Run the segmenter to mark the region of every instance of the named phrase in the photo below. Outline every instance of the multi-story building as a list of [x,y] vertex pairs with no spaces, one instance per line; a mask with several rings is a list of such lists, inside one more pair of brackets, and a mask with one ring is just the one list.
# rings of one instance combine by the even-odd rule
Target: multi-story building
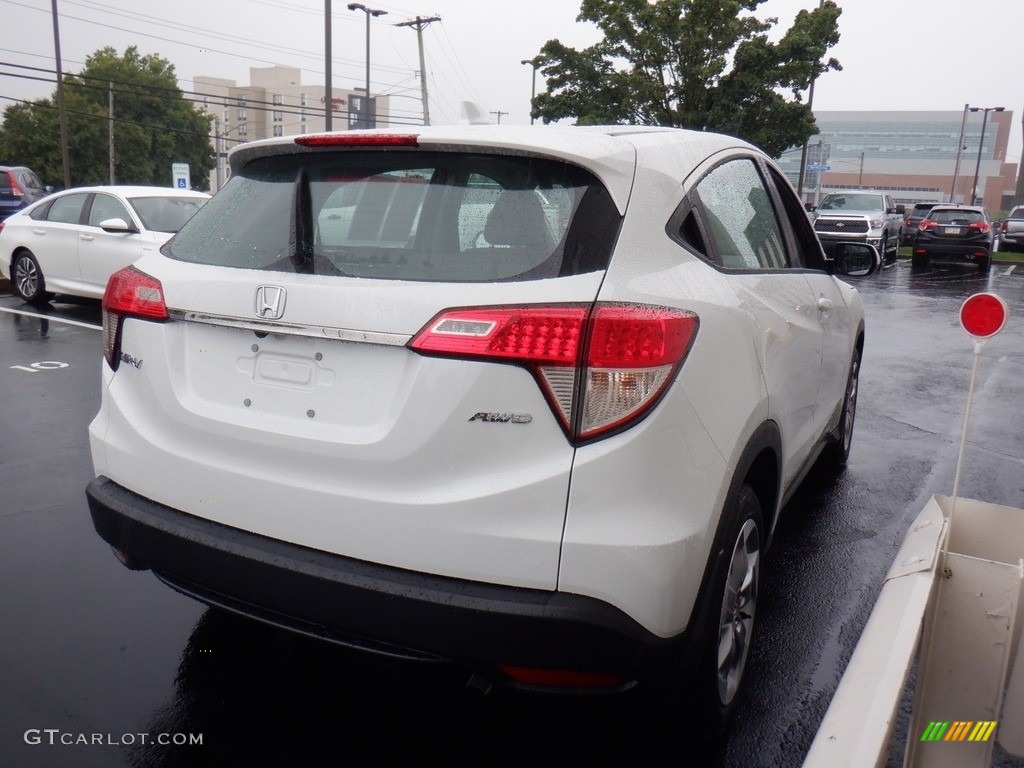
[[[240,86],[236,81],[207,76],[198,76],[194,79],[195,99],[200,100],[202,110],[214,118],[214,151],[218,158],[218,166],[211,175],[211,191],[216,191],[229,175],[225,158],[228,149],[236,144],[268,137],[323,132],[326,126],[326,84],[313,85],[301,83],[301,69],[285,66],[250,68],[250,83]],[[371,97],[367,117],[364,88],[341,89],[333,88],[332,130],[345,130],[386,124],[389,107],[387,95]]]
[[[1009,108],[998,112],[991,108],[987,111],[818,111],[814,113],[819,132],[808,140],[802,194],[805,202],[814,203],[827,192],[855,188],[870,188],[890,193],[898,203],[933,202],[972,202],[972,197],[992,212],[1009,209],[1015,202],[1018,164],[1006,158],[1013,116]],[[784,152],[778,160],[795,187],[799,185],[801,146]]]

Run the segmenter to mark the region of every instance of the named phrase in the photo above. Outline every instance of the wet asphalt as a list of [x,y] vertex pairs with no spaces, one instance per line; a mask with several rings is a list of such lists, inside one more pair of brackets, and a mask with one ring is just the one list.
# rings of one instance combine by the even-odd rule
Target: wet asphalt
[[[904,262],[858,282],[867,311],[867,335],[855,436],[849,466],[834,484],[815,472],[787,507],[768,554],[749,682],[735,722],[723,742],[706,746],[682,723],[652,722],[631,697],[579,697],[478,692],[460,669],[382,659],[323,644],[213,611],[165,587],[150,574],[123,569],[92,529],[83,489],[92,476],[85,429],[98,408],[101,358],[98,302],[54,302],[45,318],[0,287],[0,766],[482,766],[505,765],[709,766],[715,768],[800,767],[905,531],[931,494],[952,492],[974,344],[958,324],[958,309],[966,296],[994,290],[1011,309],[1007,328],[982,351],[960,495],[1024,508],[1024,266],[995,265],[990,275],[939,266],[919,273]],[[156,744],[163,740],[202,739],[202,744]],[[1004,758],[1002,767],[1024,764]]]

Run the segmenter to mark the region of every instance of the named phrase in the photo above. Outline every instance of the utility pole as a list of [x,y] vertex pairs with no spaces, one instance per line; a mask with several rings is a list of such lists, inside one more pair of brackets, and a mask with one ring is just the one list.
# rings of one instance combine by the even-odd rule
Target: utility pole
[[414,21],[409,21],[398,23],[394,26],[404,27],[402,26],[413,27],[417,32],[420,69],[421,91],[421,96],[423,116],[423,123],[426,127],[430,125],[426,74],[422,30],[431,23],[436,22],[441,20],[439,16],[434,16],[425,18],[417,16]]
[[214,123],[214,136],[215,140],[214,144],[216,160],[216,191],[219,191],[222,185],[222,160],[221,155],[222,151],[221,146],[220,117],[216,117]]
[[500,125],[502,116],[510,113],[502,111],[491,111],[490,114],[497,116],[497,124]]
[[115,149],[114,136],[114,99],[113,95],[112,82],[108,82],[108,144],[109,166],[109,185],[115,185],[115,158],[114,153]]
[[957,147],[957,151],[955,164],[950,192],[949,203],[955,203],[955,189],[960,169],[961,155],[964,148],[964,136],[968,112],[970,106],[968,102],[964,107],[961,127]]
[[51,0],[55,55],[57,86],[57,97],[59,113],[61,148],[64,182],[65,190],[71,186],[70,163],[69,159],[67,118],[64,95],[61,56],[57,0]]
[[333,115],[332,80],[332,63],[331,0],[325,0],[325,95],[324,99],[325,105],[325,131],[330,133],[333,129],[332,120]]

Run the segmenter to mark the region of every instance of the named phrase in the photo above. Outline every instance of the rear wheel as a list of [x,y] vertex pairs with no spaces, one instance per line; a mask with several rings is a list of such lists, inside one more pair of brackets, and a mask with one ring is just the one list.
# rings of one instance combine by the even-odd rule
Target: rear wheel
[[929,262],[929,257],[927,253],[920,253],[914,252],[911,257],[912,267],[920,269],[928,268]]
[[46,302],[48,297],[45,288],[45,281],[41,269],[34,255],[28,251],[22,251],[14,257],[11,273],[13,285],[17,293],[28,303],[37,304]]
[[751,485],[743,484],[728,515],[722,543],[710,583],[709,609],[701,632],[704,648],[699,658],[696,680],[696,720],[702,723],[707,734],[716,737],[723,732],[736,705],[743,682],[753,637],[761,571],[761,556],[763,541],[763,521],[760,502]]

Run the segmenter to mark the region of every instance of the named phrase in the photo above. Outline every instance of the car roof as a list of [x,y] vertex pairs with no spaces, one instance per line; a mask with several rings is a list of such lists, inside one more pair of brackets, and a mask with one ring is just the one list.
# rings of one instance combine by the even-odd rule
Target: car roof
[[986,214],[984,207],[978,206],[971,206],[956,204],[937,204],[932,206],[932,210],[938,210],[945,211],[950,210],[957,211],[955,210]]
[[195,196],[211,197],[209,193],[193,190],[180,189],[175,187],[170,187],[139,185],[95,185],[91,186],[73,187],[55,194],[64,195],[72,193],[84,193],[103,192],[117,194],[125,197],[168,196],[197,197]]
[[601,179],[619,210],[624,210],[633,182],[639,156],[650,158],[650,153],[659,147],[670,148],[676,158],[684,153],[691,168],[715,152],[732,148],[743,148],[762,154],[756,147],[736,138],[719,134],[667,127],[626,125],[582,126],[457,125],[453,126],[415,126],[407,130],[385,129],[351,131],[270,138],[235,146],[228,154],[233,173],[252,160],[263,156],[336,150],[340,147],[312,147],[300,145],[297,141],[340,136],[351,142],[366,141],[364,146],[349,145],[341,148],[351,150],[381,148],[373,143],[375,137],[400,135],[414,138],[415,144],[409,148],[468,151],[504,150],[511,154],[534,154],[561,159],[587,169]]

